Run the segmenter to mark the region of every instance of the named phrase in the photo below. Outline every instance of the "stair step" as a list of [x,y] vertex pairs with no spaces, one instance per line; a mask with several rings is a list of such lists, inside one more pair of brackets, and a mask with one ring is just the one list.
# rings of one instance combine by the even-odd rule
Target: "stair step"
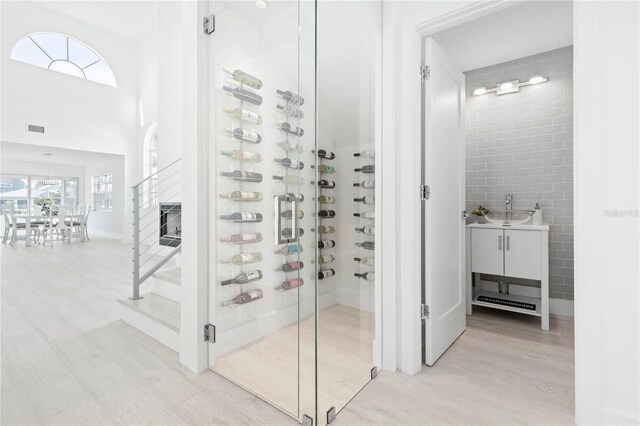
[[164,269],[159,271],[153,274],[153,277],[161,280],[169,282],[176,285],[181,285],[181,268],[177,267],[172,267],[174,268]]
[[142,294],[143,298],[136,300],[131,300],[127,298],[119,298],[118,302],[121,306],[121,319],[125,322],[144,333],[177,352],[179,351],[180,313],[180,305],[179,303],[154,293]]

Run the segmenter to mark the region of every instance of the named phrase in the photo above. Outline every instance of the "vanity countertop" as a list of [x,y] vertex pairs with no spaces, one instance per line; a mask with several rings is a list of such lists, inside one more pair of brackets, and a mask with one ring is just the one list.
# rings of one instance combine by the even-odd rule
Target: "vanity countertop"
[[549,231],[549,225],[534,225],[528,224],[514,225],[510,225],[506,226],[489,223],[484,224],[476,223],[472,223],[465,226],[471,228],[499,229],[508,229],[506,230],[513,229],[518,230],[541,231]]

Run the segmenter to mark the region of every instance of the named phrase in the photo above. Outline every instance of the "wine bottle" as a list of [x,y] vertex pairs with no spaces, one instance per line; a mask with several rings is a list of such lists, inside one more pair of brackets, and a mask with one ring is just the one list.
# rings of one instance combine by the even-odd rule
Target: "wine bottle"
[[286,245],[279,248],[275,250],[274,251],[275,254],[279,254],[287,256],[288,255],[297,254],[303,251],[302,245],[298,244],[292,244],[290,245]]
[[333,240],[319,240],[317,244],[317,248],[320,249],[324,249],[331,248],[335,247],[335,241]]
[[275,158],[274,157],[274,161],[283,166],[294,169],[300,170],[304,169],[304,163],[300,161],[294,160],[286,157],[281,159]]
[[[282,231],[282,236],[285,238],[292,238],[293,234],[292,232],[292,228],[283,228]],[[303,235],[304,235],[304,229],[300,228],[299,227],[297,236],[299,237]]]
[[354,216],[368,219],[375,219],[375,212],[373,211],[368,212],[354,213]]
[[375,173],[375,166],[373,165],[366,165],[359,168],[354,169],[355,172],[370,173]]
[[234,128],[236,129],[225,128],[224,131],[229,135],[237,139],[248,142],[253,143],[261,143],[262,139],[261,135],[257,134],[257,133],[242,129],[243,128]]
[[[318,225],[317,232],[320,234],[330,234],[335,232],[335,230],[334,226],[330,226],[320,225],[319,227]],[[316,228],[312,228],[312,232],[316,232]]]
[[[282,212],[281,212],[280,216],[284,218],[292,218],[293,214],[293,211],[291,210],[286,210]],[[297,210],[297,212],[296,216],[299,218],[303,218],[304,216],[304,212],[301,210]]]
[[354,273],[354,276],[361,278],[368,281],[375,281],[375,273],[373,272],[367,272],[363,273]]
[[277,145],[281,147],[283,149],[289,152],[290,151],[298,151],[296,152],[301,153],[304,151],[302,146],[298,143],[294,143],[288,140],[284,140],[286,141],[277,142]]
[[223,111],[229,115],[238,119],[249,122],[257,124],[262,124],[263,120],[262,116],[253,112],[240,108],[235,108],[223,107]]
[[355,231],[361,233],[369,235],[374,235],[375,233],[375,227],[371,226],[364,226],[360,228],[355,228]]
[[287,101],[300,106],[304,104],[304,98],[300,96],[289,91],[276,90],[277,93]]
[[298,270],[304,269],[304,265],[302,261],[291,261],[293,262],[288,262],[277,268],[276,267],[276,271],[288,272]]
[[[335,188],[336,185],[334,181],[326,180],[323,179],[318,181],[317,184],[319,187],[324,188],[330,189]],[[315,184],[317,183],[313,181],[310,183]]]
[[250,152],[238,150],[231,151],[221,151],[221,155],[230,157],[237,161],[258,162],[262,161],[262,157],[261,154],[257,153]]
[[276,123],[277,126],[282,130],[289,133],[296,135],[300,137],[304,135],[304,130],[292,124],[287,122],[282,122],[284,123]]
[[230,86],[225,84],[222,89],[227,92],[231,95],[240,100],[248,102],[255,105],[261,105],[263,101],[262,97],[259,95],[243,88]]
[[320,149],[316,151],[315,150],[311,152],[313,153],[317,153],[317,156],[321,158],[323,158],[329,160],[335,159],[336,156],[335,155],[333,152],[327,151],[323,149]]
[[332,268],[329,269],[318,271],[317,276],[318,279],[320,280],[331,277],[335,275],[335,270]]
[[247,292],[241,293],[232,299],[228,301],[223,301],[222,306],[242,305],[256,301],[263,298],[263,293],[261,289],[252,289]]
[[358,153],[354,153],[354,157],[374,157],[375,155],[375,150],[371,149],[369,150],[365,150]]
[[232,79],[242,84],[255,89],[260,89],[263,84],[261,80],[243,71],[239,70],[231,70],[227,68],[223,68],[223,71],[230,75]]
[[299,193],[298,194],[292,193],[287,193],[287,201],[291,202],[291,201],[295,200],[299,203],[303,202],[304,200],[304,195]]
[[318,198],[318,202],[322,204],[334,204],[335,202],[335,197],[326,195],[320,195]]
[[318,217],[323,218],[333,218],[337,215],[336,214],[334,210],[319,210],[317,214]]
[[281,105],[276,105],[276,108],[289,117],[301,119],[304,118],[304,112],[301,110],[288,105],[283,106]]
[[331,263],[331,262],[335,261],[335,256],[331,255],[322,255],[317,258],[317,260],[312,260],[312,263],[323,264]]
[[232,193],[226,194],[220,194],[220,198],[226,198],[231,199],[235,201],[262,201],[263,197],[262,193],[258,192],[244,191],[233,191]]
[[229,215],[220,215],[220,220],[228,220],[232,221],[236,223],[259,223],[263,221],[263,216],[261,213],[241,212],[236,212]]
[[263,237],[259,231],[255,233],[240,233],[234,234],[230,236],[220,238],[220,242],[228,242],[236,244],[240,244],[255,243],[262,241]]
[[304,285],[304,280],[301,278],[293,278],[295,279],[290,279],[283,282],[278,286],[274,288],[276,289],[274,290],[281,291],[285,291],[293,289],[300,287]]
[[362,248],[369,250],[375,250],[375,242],[373,241],[367,241],[360,243],[361,242],[356,242],[355,245]]
[[[334,174],[336,171],[334,167],[329,165],[326,165],[322,164],[317,167],[318,172],[328,174]],[[311,167],[313,168],[317,168],[316,167],[312,165]]]
[[370,195],[359,198],[354,198],[353,201],[356,202],[360,202],[369,205],[374,205],[375,203],[375,196]]
[[355,261],[361,264],[374,267],[375,265],[375,258],[373,257],[354,257],[354,261]]
[[286,184],[291,185],[299,185],[304,184],[304,178],[301,176],[294,175],[280,176],[274,175],[273,178],[275,180],[280,181]]
[[221,176],[229,177],[237,181],[249,182],[253,182],[257,183],[262,182],[263,177],[260,173],[244,171],[236,170],[232,172],[220,172]]
[[246,264],[255,263],[262,261],[263,257],[260,252],[249,253],[237,254],[229,258],[221,260],[221,263],[226,264],[242,265]]
[[221,281],[221,285],[224,286],[234,284],[244,284],[262,279],[263,275],[260,270],[254,270],[252,271],[244,272],[231,279]]
[[373,180],[367,180],[357,183],[353,183],[354,188],[355,187],[359,187],[367,189],[374,189],[375,187],[375,181]]

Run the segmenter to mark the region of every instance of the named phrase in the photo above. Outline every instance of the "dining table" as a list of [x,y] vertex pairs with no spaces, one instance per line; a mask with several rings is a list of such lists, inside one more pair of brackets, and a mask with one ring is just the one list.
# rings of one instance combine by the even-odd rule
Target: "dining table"
[[[52,228],[52,223],[54,219],[59,219],[59,215],[51,213],[46,214],[41,212],[27,213],[29,212],[19,212],[14,214],[16,219],[25,221],[26,235],[25,241],[28,248],[31,244],[31,228],[43,226],[46,228]],[[67,214],[64,221],[72,221],[74,216],[71,214]],[[43,224],[37,222],[45,222]]]

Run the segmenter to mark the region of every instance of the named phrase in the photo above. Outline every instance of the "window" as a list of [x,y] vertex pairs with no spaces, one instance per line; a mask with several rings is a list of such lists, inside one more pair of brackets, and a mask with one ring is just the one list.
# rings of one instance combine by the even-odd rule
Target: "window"
[[47,179],[41,176],[26,176],[0,175],[0,206],[4,208],[12,208],[17,211],[27,211],[31,205],[35,209],[40,208],[35,205],[36,201],[41,198],[51,198],[54,205],[79,205],[79,182],[78,178],[51,178]]
[[157,163],[158,142],[157,135],[157,123],[154,123],[149,126],[145,135],[144,146],[143,169],[143,179],[153,176],[143,183],[143,189],[142,206],[145,208],[157,207],[157,178],[156,174],[158,170]]
[[104,175],[94,176],[92,179],[92,189],[94,205],[94,210],[101,212],[112,212],[112,174],[106,174]]
[[11,59],[95,82],[113,87],[117,87],[115,77],[109,65],[91,48],[79,41],[63,34],[41,32],[30,34],[20,39],[14,46],[11,52]]

